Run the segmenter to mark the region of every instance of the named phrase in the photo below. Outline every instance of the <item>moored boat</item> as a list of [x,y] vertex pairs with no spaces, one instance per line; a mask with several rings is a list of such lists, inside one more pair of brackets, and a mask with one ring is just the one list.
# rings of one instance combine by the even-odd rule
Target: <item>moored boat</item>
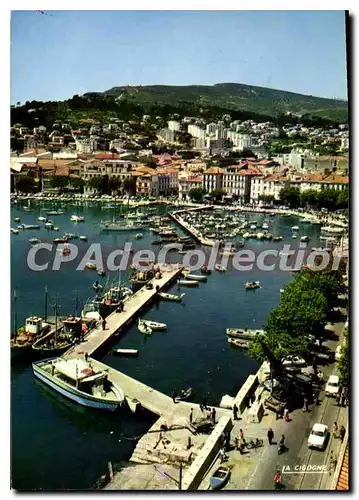
[[183,273],[185,279],[197,281],[207,281],[207,277],[204,275],[198,275],[187,273]]
[[34,375],[48,385],[64,396],[84,406],[114,411],[126,401],[122,390],[111,380],[111,376],[108,370],[104,370],[94,359],[88,360],[80,358],[52,358],[41,361],[37,361],[32,364]]
[[141,319],[139,319],[138,324],[138,331],[139,329],[140,333],[147,334],[152,334],[152,329],[144,323],[143,322]]
[[244,284],[246,290],[250,290],[260,288],[260,282],[258,281],[253,281],[251,282],[246,282],[245,285]]
[[158,296],[163,299],[166,300],[180,302],[185,295],[185,293],[183,293],[179,295],[162,292],[158,292]]
[[263,335],[264,331],[262,330],[243,329],[237,328],[227,328],[226,331],[227,336],[230,337],[242,339],[249,339],[249,340],[253,339],[259,335]]
[[310,238],[309,236],[305,235],[301,237],[300,240],[302,242],[309,242]]
[[149,320],[141,320],[141,323],[148,327],[152,330],[165,330],[167,329],[167,325],[164,323],[157,322]]
[[230,475],[230,470],[228,467],[220,466],[213,474],[210,478],[210,486],[212,490],[217,490],[222,488],[228,482]]
[[32,347],[35,342],[41,337],[47,333],[51,328],[50,324],[44,321],[43,318],[36,316],[32,316],[26,319],[25,326],[18,329],[10,341],[11,351],[11,358],[12,358],[31,353]]
[[245,349],[248,349],[250,345],[250,341],[249,340],[230,338],[228,338],[228,344],[234,347]]
[[199,282],[194,280],[181,279],[177,281],[180,286],[184,286],[195,287],[199,285]]
[[116,355],[129,356],[137,356],[138,354],[138,350],[136,349],[115,349],[111,352]]
[[226,268],[225,270],[225,267],[219,264],[215,264],[215,270],[219,272],[225,272]]

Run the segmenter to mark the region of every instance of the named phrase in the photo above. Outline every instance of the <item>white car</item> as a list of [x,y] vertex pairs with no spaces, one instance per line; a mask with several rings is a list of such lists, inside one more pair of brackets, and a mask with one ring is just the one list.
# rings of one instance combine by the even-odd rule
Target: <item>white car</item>
[[325,390],[326,396],[337,396],[339,392],[339,377],[336,375],[331,375],[329,378],[325,387]]
[[294,366],[299,367],[303,367],[307,366],[307,365],[306,361],[302,358],[295,356],[290,358],[289,357],[284,360],[282,364],[285,367],[289,367]]
[[329,430],[327,426],[323,424],[317,423],[313,425],[313,427],[309,436],[308,441],[308,447],[311,448],[315,448],[323,450],[325,449],[329,435]]

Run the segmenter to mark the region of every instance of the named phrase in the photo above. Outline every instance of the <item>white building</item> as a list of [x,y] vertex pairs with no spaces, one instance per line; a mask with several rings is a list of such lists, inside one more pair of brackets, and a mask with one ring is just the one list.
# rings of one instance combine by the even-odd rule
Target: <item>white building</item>
[[174,142],[175,138],[175,134],[174,131],[167,128],[163,128],[165,129],[161,129],[158,133],[158,137],[164,141],[167,142]]
[[78,153],[89,154],[96,150],[97,146],[97,142],[95,138],[91,138],[77,139],[76,137],[75,142],[76,146],[76,150]]
[[190,124],[192,125],[188,125],[188,133],[193,137],[201,139],[205,139],[206,137],[206,130],[196,125]]
[[181,130],[181,126],[180,122],[172,120],[170,121],[168,121],[167,125],[169,130],[174,131],[179,131]]
[[234,196],[239,197],[240,201],[244,203],[249,202],[250,196],[250,189],[252,176],[248,175],[248,171],[242,171],[237,169],[232,172],[224,172],[222,180],[222,187],[226,192],[228,196]]
[[215,190],[223,188],[222,187],[223,169],[218,167],[210,167],[210,168],[206,170],[203,174],[203,186],[207,193],[210,193]]
[[245,134],[241,134],[237,132],[233,131],[228,131],[226,135],[228,139],[232,141],[234,147],[241,151],[244,149],[250,148],[252,145],[252,136]]

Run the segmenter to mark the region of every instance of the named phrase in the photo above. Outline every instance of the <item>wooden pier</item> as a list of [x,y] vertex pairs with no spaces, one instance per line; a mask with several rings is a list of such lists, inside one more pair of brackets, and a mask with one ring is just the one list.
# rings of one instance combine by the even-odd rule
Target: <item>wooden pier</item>
[[86,353],[90,356],[96,351],[111,337],[118,331],[125,328],[133,319],[136,314],[153,299],[156,294],[169,284],[181,273],[183,266],[179,265],[169,265],[171,266],[161,268],[161,278],[158,279],[154,278],[149,282],[153,285],[153,289],[149,289],[143,287],[127,300],[124,304],[124,310],[120,312],[113,311],[106,319],[106,329],[102,330],[102,324],[100,324],[94,329],[89,332],[81,343],[70,348],[64,355],[74,357]]

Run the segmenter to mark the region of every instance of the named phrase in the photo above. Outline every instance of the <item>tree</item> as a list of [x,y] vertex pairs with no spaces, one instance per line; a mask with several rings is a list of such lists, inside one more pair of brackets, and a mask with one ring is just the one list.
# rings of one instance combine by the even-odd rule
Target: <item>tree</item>
[[349,386],[349,378],[350,374],[349,361],[349,348],[348,343],[349,341],[348,330],[347,326],[344,331],[344,338],[342,346],[341,344],[340,358],[338,362],[338,367],[340,379],[341,386],[348,388]]
[[314,208],[318,207],[318,191],[312,189],[304,191],[300,196],[302,208],[303,206],[304,208],[308,206],[312,208]]
[[50,182],[52,188],[62,188],[68,185],[69,181],[69,179],[68,177],[60,176],[53,175]]
[[258,199],[260,200],[258,201],[263,201],[265,203],[270,204],[275,202],[275,197],[272,195],[260,195]]
[[299,188],[296,188],[292,186],[288,186],[286,187],[285,187],[280,190],[279,197],[282,203],[292,208],[296,208],[299,206],[300,202],[300,192]]
[[202,201],[203,197],[206,192],[206,190],[202,187],[197,187],[199,188],[194,188],[190,189],[188,195],[191,200],[198,201],[196,202]]
[[226,194],[226,191],[222,189],[215,189],[210,193],[211,197],[218,201],[222,200],[223,196],[227,195]]
[[121,187],[122,183],[120,179],[116,176],[113,176],[109,178],[108,184],[108,188],[110,193],[113,191],[119,191],[119,190]]
[[95,190],[100,194],[108,194],[109,190],[109,181],[107,173],[106,175],[101,176],[97,176],[90,178],[87,182],[87,186]]
[[38,191],[39,184],[38,186],[38,184],[32,176],[26,175],[27,176],[15,177],[15,186],[16,190],[25,193],[29,193]]
[[337,198],[337,208],[341,208],[343,209],[348,208],[349,204],[349,190],[347,187],[340,191],[339,192]]
[[124,190],[127,194],[134,195],[136,194],[136,178],[132,177],[124,179],[122,186]]
[[330,211],[334,211],[337,207],[338,191],[334,189],[322,189],[318,194],[318,202],[319,206],[327,209]]

